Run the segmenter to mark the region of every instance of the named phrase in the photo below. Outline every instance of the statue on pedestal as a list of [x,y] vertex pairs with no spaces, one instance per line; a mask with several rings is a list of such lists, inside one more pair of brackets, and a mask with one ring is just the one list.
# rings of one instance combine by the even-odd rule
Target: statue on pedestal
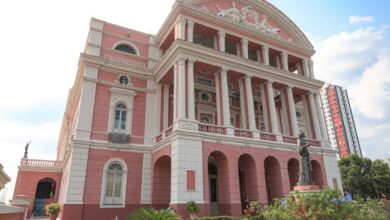
[[311,164],[310,155],[308,148],[311,144],[306,144],[304,131],[300,131],[298,135],[299,140],[299,144],[300,164],[300,171],[299,185],[312,185],[314,184],[312,178],[312,168]]
[[24,156],[23,159],[27,159],[28,153],[28,149],[31,142],[30,140],[26,145],[25,148]]

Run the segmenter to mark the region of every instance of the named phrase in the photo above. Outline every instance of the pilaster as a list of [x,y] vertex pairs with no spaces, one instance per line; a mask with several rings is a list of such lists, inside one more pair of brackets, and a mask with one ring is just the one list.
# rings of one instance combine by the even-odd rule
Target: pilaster
[[221,31],[218,31],[218,39],[219,47],[219,51],[224,52],[225,52],[225,41],[226,33]]

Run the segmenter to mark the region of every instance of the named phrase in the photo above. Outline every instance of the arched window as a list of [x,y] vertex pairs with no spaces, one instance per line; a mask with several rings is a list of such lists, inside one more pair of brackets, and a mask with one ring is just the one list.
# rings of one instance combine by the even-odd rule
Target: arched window
[[104,169],[103,180],[102,185],[103,183],[102,192],[102,199],[101,206],[106,206],[108,207],[117,206],[121,207],[125,205],[126,188],[127,170],[126,164],[120,159],[116,158],[108,161]]
[[114,129],[117,131],[124,131],[126,128],[126,118],[127,110],[126,105],[122,103],[118,103],[115,108],[114,125]]
[[116,45],[115,50],[116,50],[132,54],[137,54],[135,49],[132,47],[128,45],[124,44],[121,44],[117,46]]

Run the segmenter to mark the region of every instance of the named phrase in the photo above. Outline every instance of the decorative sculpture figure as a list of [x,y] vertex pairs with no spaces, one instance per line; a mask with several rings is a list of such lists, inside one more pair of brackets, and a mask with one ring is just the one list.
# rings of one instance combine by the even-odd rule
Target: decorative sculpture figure
[[312,185],[314,184],[312,180],[312,168],[311,164],[310,155],[308,148],[310,145],[305,143],[307,142],[303,139],[305,139],[305,135],[303,131],[300,131],[298,135],[299,140],[299,144],[300,164],[300,171],[299,185]]
[[22,158],[27,159],[28,151],[29,146],[31,142],[31,140],[28,142],[27,143],[25,146],[25,147],[24,157]]
[[236,2],[233,1],[232,3],[232,7],[228,9],[225,10],[219,7],[219,5],[216,5],[216,6],[219,11],[217,14],[219,16],[227,18],[232,20],[236,22],[240,22],[242,18],[242,16],[236,6]]

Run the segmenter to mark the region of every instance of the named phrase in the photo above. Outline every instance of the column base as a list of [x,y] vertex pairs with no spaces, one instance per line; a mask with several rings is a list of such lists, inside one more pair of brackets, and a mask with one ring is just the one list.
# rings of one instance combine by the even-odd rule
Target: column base
[[229,126],[225,126],[226,130],[226,135],[234,136],[234,127],[230,125]]
[[178,119],[178,120],[174,122],[173,130],[178,130],[182,129],[183,130],[187,130],[198,131],[198,121],[194,120],[186,119]]

